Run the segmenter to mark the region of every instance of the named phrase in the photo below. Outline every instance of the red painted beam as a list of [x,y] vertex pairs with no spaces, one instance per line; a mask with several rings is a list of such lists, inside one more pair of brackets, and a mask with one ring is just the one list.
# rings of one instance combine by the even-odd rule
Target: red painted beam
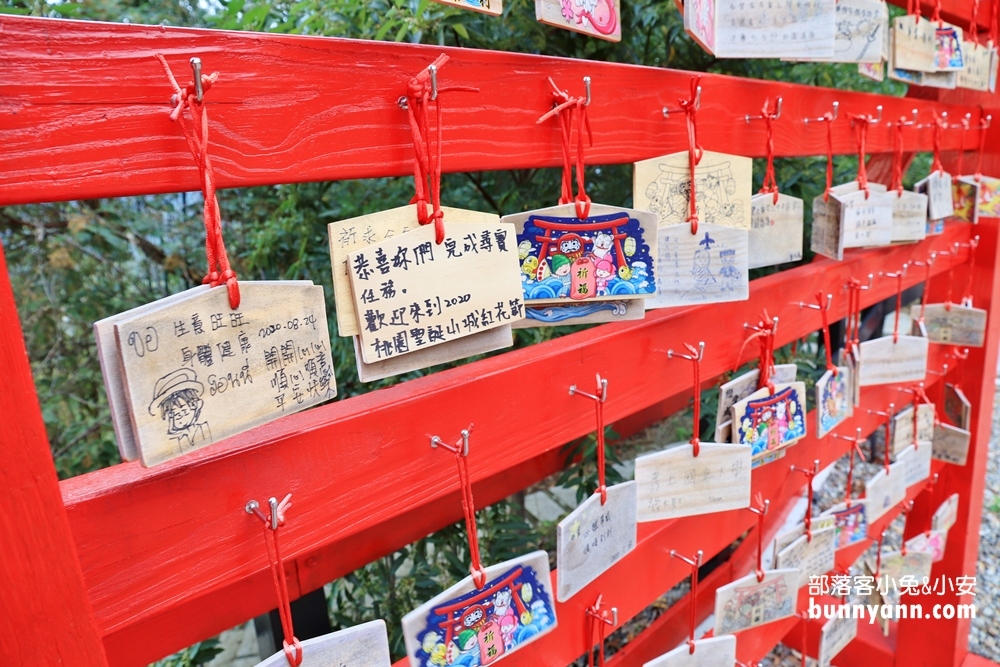
[[[753,282],[750,301],[726,305],[728,326],[720,326],[716,307],[652,311],[644,321],[605,326],[297,414],[151,470],[127,463],[61,483],[91,597],[114,664],[142,664],[269,608],[274,602],[267,583],[257,595],[246,594],[246,580],[267,581],[259,528],[241,510],[247,500],[292,492],[295,504],[283,534],[284,552],[299,562],[300,587],[306,591],[460,518],[454,472],[428,444],[431,434],[449,437],[473,421],[471,469],[475,482],[505,475],[593,429],[591,414],[567,395],[566,387],[600,372],[611,383],[605,413],[610,422],[691,390],[690,370],[666,359],[665,348],[700,339],[708,343],[703,377],[714,377],[736,366],[743,340],[742,321],[756,321],[764,307],[782,318],[777,343],[787,343],[820,325],[815,311],[774,305],[810,301],[818,290],[836,292],[831,318],[843,318],[847,305],[839,290],[849,277],[900,266],[905,260],[969,237],[970,225],[950,225],[944,235],[917,245],[850,253],[844,262],[822,261]],[[866,306],[891,295],[893,281],[879,280],[864,296]],[[734,519],[739,532],[720,530],[720,549],[746,529],[750,516]],[[907,287],[923,278],[919,271],[909,273]],[[777,501],[787,479],[768,493]],[[545,397],[547,410],[537,413],[537,397]],[[656,596],[634,600],[638,610]],[[943,272],[949,265],[942,259],[934,269]],[[351,544],[351,556],[337,547]],[[661,580],[661,593],[672,583]]]
[[[220,78],[207,94],[212,140],[211,151],[219,188],[412,174],[412,142],[406,114],[396,105],[409,80],[443,51],[453,57],[440,74],[442,86],[476,86],[480,93],[445,93],[444,170],[449,172],[560,166],[558,124],[535,122],[553,103],[547,77],[580,94],[584,75],[593,79],[593,100],[588,112],[596,141],[586,154],[591,164],[625,163],[687,148],[686,126],[680,114],[664,119],[661,110],[686,94],[692,73],[658,68],[491,51],[316,37],[0,16],[5,67],[0,69],[5,165],[0,177],[0,205],[199,190],[198,175],[178,125],[168,119],[171,89],[155,54],[164,54],[180,81],[190,81],[189,57],[200,56],[207,72],[220,71]],[[916,106],[927,121],[935,110],[947,110],[954,119],[979,108],[782,83],[705,74],[698,127],[703,148],[750,156],[763,155],[766,130],[761,122],[746,126],[743,115],[758,113],[765,98],[784,97],[783,117],[774,125],[777,156],[825,154],[826,131],[818,125],[802,125],[802,118],[822,116],[839,100],[842,117],[834,127],[834,149],[838,154],[857,151],[847,114],[872,112],[881,103],[887,120],[908,114]],[[868,152],[892,152],[892,133],[889,124],[879,124],[868,133]],[[907,150],[928,150],[933,146],[931,129],[908,132]],[[958,148],[959,132],[948,132],[943,139],[944,149]],[[994,96],[988,107],[1000,110]]]
[[4,452],[0,473],[0,540],[3,545],[0,569],[0,663],[7,665],[72,665],[82,667],[105,667],[107,663],[98,626],[94,619],[61,495],[35,390],[3,251],[0,245],[0,373],[5,387],[0,393],[0,414],[6,415],[0,433],[0,452]]

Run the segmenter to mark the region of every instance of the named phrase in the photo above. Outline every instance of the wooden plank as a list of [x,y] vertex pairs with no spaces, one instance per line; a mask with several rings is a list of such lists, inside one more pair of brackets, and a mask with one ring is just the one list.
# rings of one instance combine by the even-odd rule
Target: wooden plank
[[3,251],[0,245],[0,376],[4,377],[5,388],[0,394],[0,408],[7,417],[0,439],[5,464],[0,467],[0,543],[4,544],[0,567],[0,608],[0,655],[3,663],[11,665],[71,665],[83,667],[106,667],[106,659],[62,501],[18,317]]
[[[241,510],[247,500],[292,492],[295,505],[282,536],[286,557],[299,560],[304,593],[461,517],[455,474],[429,446],[429,434],[450,437],[471,423],[483,454],[469,461],[476,482],[507,474],[593,429],[592,419],[566,420],[564,415],[578,410],[567,390],[570,384],[589,382],[598,371],[612,386],[604,412],[609,423],[673,397],[686,397],[692,388],[689,374],[678,375],[663,351],[701,335],[706,337],[705,379],[732,369],[740,353],[743,335],[722,330],[711,307],[648,313],[646,320],[605,326],[294,415],[150,470],[129,463],[65,481],[62,486],[96,613],[116,665],[143,664],[269,608],[270,596],[231,595],[245,579],[266,574],[259,531]],[[838,293],[850,274],[862,275],[970,237],[971,225],[949,225],[944,234],[920,245],[853,253],[847,262],[819,262],[753,282],[750,302],[732,304],[728,317],[737,333],[743,321],[755,322],[766,305],[811,300],[817,291]],[[777,344],[786,344],[817,325],[813,312],[789,306],[773,313],[781,316]],[[529,408],[524,386],[532,386],[531,397],[546,396],[547,409],[529,422],[515,418]],[[895,288],[893,281],[879,281],[863,295],[865,306],[889,297]],[[834,299],[830,317],[835,320],[846,314],[846,298]],[[191,614],[187,603],[196,600],[212,613]],[[941,258],[933,271],[944,272],[956,258]],[[904,288],[922,279],[922,272],[909,273]],[[801,444],[789,449],[789,457],[806,450]],[[877,405],[897,397],[886,393]],[[889,388],[871,388],[872,397]],[[505,487],[506,494],[524,487]],[[436,409],[448,404],[447,415]]]
[[[686,124],[678,114],[663,118],[662,107],[675,107],[680,92],[689,89],[691,72],[600,62],[487,51],[317,37],[0,16],[7,65],[0,71],[0,86],[4,87],[5,168],[0,177],[0,205],[199,190],[198,173],[179,127],[168,118],[171,89],[155,54],[163,54],[182,84],[190,81],[189,57],[199,55],[207,72],[220,71],[220,78],[207,94],[215,172],[219,188],[410,174],[414,151],[407,116],[396,104],[411,78],[443,52],[453,57],[439,74],[443,86],[478,86],[480,93],[455,92],[444,95],[443,169],[447,172],[559,166],[561,155],[558,123],[535,123],[552,104],[547,76],[575,94],[583,92],[582,76],[592,77],[592,101],[588,113],[596,142],[586,155],[590,164],[625,163],[687,149]],[[833,129],[834,152],[851,154],[857,149],[846,113],[871,113],[882,103],[885,118],[897,118],[917,107],[923,120],[945,109],[953,119],[980,112],[976,107],[704,74],[698,128],[703,148],[760,157],[766,145],[763,122],[733,132],[734,123],[747,114],[758,114],[764,98],[782,96],[787,130],[774,133],[775,155],[819,155],[825,153],[826,128],[797,125],[801,118],[822,116],[839,100],[842,118]],[[933,132],[925,128],[907,134],[907,150],[931,150]],[[873,130],[868,138],[869,153],[892,151],[892,133]],[[958,148],[961,133],[948,131],[941,140],[944,151]],[[994,97],[985,97],[987,112],[998,108]]]

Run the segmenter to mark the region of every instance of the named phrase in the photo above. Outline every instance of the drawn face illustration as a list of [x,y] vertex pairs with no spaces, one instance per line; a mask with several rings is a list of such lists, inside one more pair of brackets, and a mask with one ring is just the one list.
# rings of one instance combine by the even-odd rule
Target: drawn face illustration
[[565,239],[560,241],[559,246],[560,252],[567,254],[572,254],[580,251],[581,247],[581,243],[578,239],[572,238],[574,239]]
[[182,391],[172,395],[165,400],[162,407],[165,413],[165,418],[168,423],[168,432],[172,434],[184,431],[198,421],[204,401],[196,397],[188,396]]
[[485,615],[485,611],[481,606],[477,605],[465,612],[462,618],[462,625],[466,628],[472,628],[479,624],[483,619]]
[[612,245],[612,238],[611,234],[600,232],[595,236],[595,247],[599,249],[610,249]]
[[708,269],[710,262],[710,256],[707,252],[701,251],[696,251],[694,258],[694,263],[695,267],[703,269]]
[[494,609],[497,614],[503,615],[510,606],[511,602],[511,592],[506,589],[497,592],[494,598]]

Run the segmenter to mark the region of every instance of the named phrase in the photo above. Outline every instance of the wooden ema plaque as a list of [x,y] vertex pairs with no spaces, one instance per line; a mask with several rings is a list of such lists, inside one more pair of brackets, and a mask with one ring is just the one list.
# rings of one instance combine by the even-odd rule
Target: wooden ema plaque
[[952,182],[952,194],[954,206],[954,214],[952,219],[973,224],[979,224],[980,183],[974,177],[966,176],[960,176]]
[[[883,584],[883,595],[886,603],[894,607],[900,603],[901,590],[905,588],[908,581],[912,587],[918,582],[928,581],[931,575],[932,561],[932,554],[924,551],[908,551],[904,554],[899,551],[890,551],[882,553],[879,579],[888,583]],[[868,565],[870,570],[874,570],[870,561]]]
[[837,532],[835,526],[819,530],[813,530],[811,541],[805,533],[797,538],[790,544],[775,554],[775,567],[779,569],[795,568],[799,570],[798,587],[802,587],[809,583],[810,577],[824,575],[835,567],[836,537]]
[[587,219],[579,219],[574,204],[569,204],[506,216],[501,221],[515,228],[518,260],[524,302],[528,305],[572,305],[586,313],[612,309],[620,302],[654,296],[656,292],[657,225],[655,216],[649,212],[592,204]]
[[544,24],[588,35],[600,39],[618,43],[621,39],[621,11],[620,0],[535,0],[535,8],[536,20]]
[[926,375],[928,342],[926,338],[916,336],[900,335],[896,342],[891,335],[859,343],[860,355],[859,383],[861,387],[886,384],[924,381]]
[[919,551],[931,554],[932,563],[940,562],[943,559],[945,552],[947,540],[947,531],[940,531],[930,530],[909,539],[905,543],[907,551]]
[[971,440],[971,432],[958,427],[942,423],[934,427],[932,446],[932,455],[934,459],[960,466],[966,466]]
[[803,235],[803,203],[801,199],[779,193],[777,204],[774,200],[774,195],[765,193],[752,196],[751,204],[751,225],[748,241],[748,268],[752,269],[797,261],[802,258]]
[[715,56],[721,58],[785,58],[794,59],[816,57],[825,59],[833,57],[835,45],[836,17],[836,2],[832,0],[802,0],[793,6],[738,2],[734,0],[716,0],[715,5]]
[[[338,330],[340,336],[355,336],[360,334],[359,318],[355,305],[347,258],[350,253],[393,238],[420,227],[417,215],[417,205],[413,204],[332,223],[327,225]],[[451,225],[465,223],[494,224],[499,221],[498,215],[442,206],[446,228]],[[401,256],[399,262],[408,258]]]
[[939,170],[932,173],[914,185],[914,191],[928,196],[928,202],[927,217],[929,221],[943,220],[954,215],[955,210],[952,189],[952,176],[943,170]]
[[360,335],[362,356],[366,363],[372,363],[504,325],[524,317],[513,225],[498,223],[491,224],[471,223],[447,226],[445,242],[436,245],[434,225],[428,225],[347,255],[356,306],[362,322]]
[[643,664],[643,667],[713,667],[734,665],[736,658],[736,638],[733,634],[724,636],[694,640],[694,651],[685,643],[671,651]]
[[433,0],[444,5],[466,9],[495,16],[502,16],[502,0]]
[[892,243],[910,243],[922,240],[926,237],[927,229],[927,216],[928,198],[926,194],[905,190],[888,192],[892,200],[892,224],[891,239]]
[[918,18],[908,15],[895,18],[893,22],[893,68],[915,72],[938,72],[936,61],[936,39],[934,23],[922,17]]
[[[301,642],[303,660],[300,667],[391,667],[391,659],[385,622],[380,619]],[[256,665],[259,667],[287,667],[288,661],[284,651],[280,651]]]
[[989,91],[991,66],[995,50],[974,42],[963,41],[964,68],[958,74],[957,83],[958,87],[985,92]]
[[813,225],[811,235],[811,249],[816,253],[842,261],[844,249],[851,248],[884,246],[892,243],[892,197],[881,184],[870,183],[868,197],[858,186],[856,180],[831,188],[831,194],[827,200],[821,195],[813,199]]
[[833,506],[820,515],[834,518],[836,532],[835,549],[842,549],[867,539],[867,531],[868,523],[866,506],[868,502],[864,499],[852,499],[849,507],[845,501]]
[[635,548],[637,536],[637,482],[631,481],[608,487],[606,491],[606,501],[602,506],[600,493],[594,493],[557,525],[557,598],[559,602],[565,602],[611,567],[624,556]]
[[801,61],[851,63],[881,64],[883,56],[883,44],[888,38],[889,25],[887,5],[879,0],[838,0],[835,10],[836,28],[833,56],[825,58],[809,56],[797,59]]
[[882,469],[865,483],[865,492],[867,519],[869,523],[874,523],[887,512],[905,499],[907,487],[904,471],[899,463],[890,464],[889,470]]
[[[923,318],[924,328],[928,341],[935,343],[968,347],[980,347],[984,346],[987,315],[987,310],[969,307],[958,304],[929,304],[924,309]],[[920,305],[916,304],[911,307],[911,317],[917,319],[920,315]]]
[[[732,416],[731,412],[733,405],[745,399],[758,390],[760,373],[759,369],[753,369],[721,385],[719,390],[716,423],[716,431],[725,424],[731,424]],[[775,364],[771,382],[778,384],[787,384],[795,381],[797,370],[797,364]],[[726,437],[721,439],[717,438],[717,442],[731,442],[731,434]]]
[[792,616],[796,613],[799,571],[795,568],[781,570],[765,570],[763,581],[758,581],[756,574],[752,573],[717,589],[715,607],[715,634],[719,636],[744,630]]
[[849,369],[845,366],[838,366],[836,376],[832,370],[826,371],[816,383],[817,438],[822,438],[853,414],[852,388]]
[[141,314],[156,310],[170,303],[187,299],[196,294],[211,289],[206,284],[185,291],[104,319],[94,323],[94,331],[99,360],[119,451],[123,460],[128,461],[139,460],[139,453],[131,423],[130,410],[125,391],[121,362],[114,326],[118,321],[124,321]]
[[167,300],[156,309],[142,308],[137,314],[119,316],[114,323],[124,388],[134,439],[144,466],[154,465],[286,415],[319,404],[336,396],[336,389],[322,287],[305,282],[241,282],[240,309],[231,310],[225,286],[204,290],[191,290],[186,298]]
[[751,463],[750,448],[740,445],[716,443],[700,443],[699,455],[695,457],[690,443],[677,443],[661,451],[638,456],[635,462],[635,478],[637,486],[637,522],[648,522],[749,507],[751,494]]
[[829,620],[822,626],[818,657],[819,667],[830,667],[834,658],[857,636],[858,618],[835,618]]
[[[749,230],[751,225],[752,158],[705,151],[695,170],[696,190],[696,210],[700,229],[703,224]],[[659,227],[688,223],[691,183],[688,151],[684,151],[648,159],[634,163],[633,196],[635,208],[656,214]]]
[[486,568],[486,584],[480,590],[469,576],[402,618],[402,628],[410,667],[438,667],[442,664],[488,664],[506,657],[553,630],[557,624],[547,552],[537,551]]
[[750,447],[754,461],[759,461],[796,442],[807,435],[805,385],[802,381],[786,384],[775,384],[773,393],[766,387],[755,392],[733,406],[732,443]]
[[949,422],[966,431],[970,430],[971,408],[971,403],[964,393],[961,388],[949,383],[945,383],[944,388],[944,413]]
[[[897,455],[907,447],[917,442],[924,444],[930,443],[934,437],[935,405],[922,403],[915,406],[909,406],[898,413],[893,417],[892,436],[892,454]],[[916,414],[916,435],[914,431],[914,422]]]
[[694,236],[688,223],[659,227],[656,295],[646,300],[647,309],[739,301],[745,301],[749,295],[748,254],[748,230],[701,223],[698,227],[698,233]]
[[903,450],[897,458],[897,465],[901,465],[906,486],[910,487],[924,481],[930,476],[932,456],[932,448],[928,442],[917,445],[911,445]]
[[935,511],[932,517],[932,529],[947,532],[956,523],[957,519],[958,506],[960,497],[958,493],[954,493],[945,500]]

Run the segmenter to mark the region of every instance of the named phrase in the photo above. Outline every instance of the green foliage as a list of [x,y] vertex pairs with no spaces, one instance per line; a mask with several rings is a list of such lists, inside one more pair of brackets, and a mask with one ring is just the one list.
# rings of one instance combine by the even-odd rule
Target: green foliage
[[193,645],[169,657],[155,663],[150,667],[197,667],[208,664],[215,656],[223,651],[217,639],[210,639]]
[[[575,489],[577,502],[581,502],[598,488],[597,451],[597,440],[595,434],[590,434],[566,446],[566,466],[557,479],[557,485],[570,489]],[[615,466],[622,464],[613,446],[619,435],[608,425],[604,431],[604,449],[606,462],[605,469],[606,485],[610,486],[625,480]]]

